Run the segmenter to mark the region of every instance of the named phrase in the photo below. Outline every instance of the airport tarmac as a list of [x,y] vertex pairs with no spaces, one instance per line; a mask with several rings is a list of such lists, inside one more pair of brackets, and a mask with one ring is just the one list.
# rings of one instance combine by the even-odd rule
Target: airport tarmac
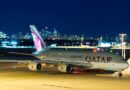
[[56,68],[52,67],[44,67],[44,70],[39,72],[29,71],[26,66],[11,64],[13,65],[7,63],[4,65],[5,64],[0,64],[0,90],[129,90],[130,86],[130,77],[128,76],[124,76],[126,77],[120,78],[120,79],[109,74],[95,74],[91,73],[73,74],[67,74],[58,72]]

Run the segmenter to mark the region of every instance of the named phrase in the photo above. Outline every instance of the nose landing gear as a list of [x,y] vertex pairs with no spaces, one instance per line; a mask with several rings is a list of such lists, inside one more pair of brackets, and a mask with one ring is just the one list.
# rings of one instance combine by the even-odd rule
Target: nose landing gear
[[121,78],[123,75],[121,71],[120,70],[117,74],[118,78]]
[[122,71],[120,70],[116,72],[112,75],[118,78],[122,78],[123,76]]

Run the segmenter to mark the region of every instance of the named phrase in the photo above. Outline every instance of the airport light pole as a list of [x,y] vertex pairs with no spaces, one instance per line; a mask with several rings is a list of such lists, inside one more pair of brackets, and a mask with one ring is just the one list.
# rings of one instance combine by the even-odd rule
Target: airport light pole
[[121,43],[122,55],[125,60],[126,57],[126,42],[124,42],[124,37],[128,35],[126,34],[122,34],[124,33],[120,34],[119,34],[121,41]]

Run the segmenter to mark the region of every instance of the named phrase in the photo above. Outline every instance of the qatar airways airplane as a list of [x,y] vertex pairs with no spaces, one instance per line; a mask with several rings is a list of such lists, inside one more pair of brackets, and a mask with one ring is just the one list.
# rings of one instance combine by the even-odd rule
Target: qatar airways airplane
[[57,67],[60,72],[72,73],[78,69],[96,70],[102,70],[109,71],[118,72],[117,76],[120,77],[122,76],[122,72],[123,70],[128,68],[129,66],[128,62],[123,59],[123,57],[117,54],[112,53],[108,52],[89,52],[74,50],[75,51],[65,50],[52,50],[47,47],[44,41],[41,37],[35,26],[36,25],[30,25],[30,27],[33,38],[34,43],[36,48],[36,52],[33,53],[34,56],[40,59],[40,61],[36,62],[34,61],[28,65],[30,70],[36,70],[34,71],[41,70],[42,66],[42,63],[45,63],[47,65],[51,64]]
[[[116,72],[118,73],[116,74],[118,77],[122,77],[122,72],[123,70],[128,68],[129,66],[128,62],[123,59],[123,57],[117,54],[106,52],[91,52],[79,50],[67,50],[69,49],[63,50],[55,50],[49,49],[46,45],[44,41],[41,37],[39,33],[34,25],[30,25],[30,27],[33,38],[34,43],[36,48],[36,52],[32,53],[33,54],[15,53],[16,52],[2,53],[0,55],[0,61],[1,65],[3,61],[5,63],[15,62],[14,63],[26,64],[28,65],[28,69],[34,71],[38,71],[42,69],[42,64],[50,65],[54,65],[60,72],[69,73],[75,73],[75,71],[80,70],[100,70]],[[34,56],[36,57],[31,57]]]

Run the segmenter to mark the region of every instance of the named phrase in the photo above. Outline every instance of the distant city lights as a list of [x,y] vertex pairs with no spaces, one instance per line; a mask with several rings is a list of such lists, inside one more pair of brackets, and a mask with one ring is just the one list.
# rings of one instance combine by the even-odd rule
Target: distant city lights
[[112,46],[111,43],[107,42],[100,42],[99,45],[99,47],[111,47]]
[[12,41],[9,43],[13,46],[17,46],[18,42],[16,41]]

